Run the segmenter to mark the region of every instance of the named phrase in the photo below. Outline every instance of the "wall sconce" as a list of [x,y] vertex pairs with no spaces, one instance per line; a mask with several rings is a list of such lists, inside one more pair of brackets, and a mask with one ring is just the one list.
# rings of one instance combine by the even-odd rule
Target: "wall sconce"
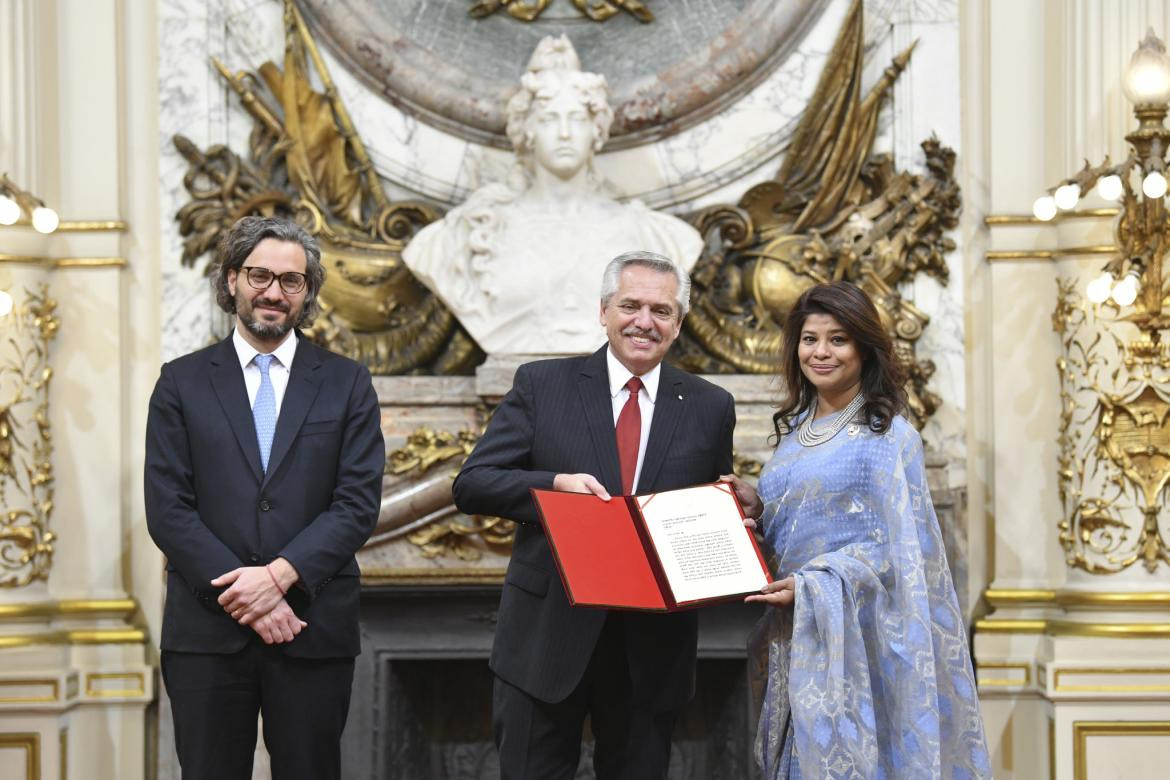
[[1166,154],[1170,149],[1170,131],[1163,122],[1170,108],[1170,60],[1163,42],[1150,29],[1131,59],[1124,77],[1123,90],[1133,105],[1139,127],[1125,137],[1132,149],[1128,159],[1115,166],[1107,159],[1095,168],[1089,165],[1035,201],[1032,214],[1041,221],[1051,221],[1059,212],[1074,209],[1083,194],[1095,187],[1098,195],[1105,200],[1120,201],[1120,216],[1115,229],[1119,254],[1105,265],[1101,273],[1086,286],[1086,298],[1098,304],[1111,299],[1119,307],[1135,306],[1135,313],[1127,318],[1158,342],[1158,332],[1170,327],[1170,316],[1166,315],[1165,259],[1170,247],[1170,230],[1164,198],[1167,192]]
[[56,230],[60,221],[56,212],[45,205],[44,201],[14,184],[6,174],[0,174],[0,225],[9,226],[17,223],[23,216],[27,218],[35,230],[44,234],[50,234]]

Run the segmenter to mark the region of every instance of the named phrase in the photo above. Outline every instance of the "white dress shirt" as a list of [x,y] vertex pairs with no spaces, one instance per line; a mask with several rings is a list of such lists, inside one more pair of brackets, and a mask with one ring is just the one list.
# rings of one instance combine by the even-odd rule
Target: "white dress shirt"
[[[641,421],[638,455],[633,484],[636,493],[642,469],[659,383],[661,365],[657,364],[651,371],[639,377],[643,385],[638,398]],[[634,375],[614,355],[611,348],[607,347],[607,359],[608,375],[615,429],[619,415],[630,395],[629,390],[625,386]]]
[[[291,329],[279,346],[271,353],[275,358],[270,365],[269,374],[275,397],[275,406],[278,420],[284,395],[288,384],[291,366],[297,346],[296,332]],[[240,362],[248,395],[249,408],[253,408],[261,381],[261,374],[259,369],[252,361],[260,352],[250,345],[241,335],[237,327],[233,331],[233,344]]]

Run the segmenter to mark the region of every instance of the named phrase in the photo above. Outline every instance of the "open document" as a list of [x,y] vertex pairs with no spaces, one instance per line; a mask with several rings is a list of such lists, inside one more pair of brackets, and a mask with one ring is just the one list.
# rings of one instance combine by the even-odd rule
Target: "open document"
[[758,592],[771,578],[751,531],[743,525],[744,514],[730,487],[722,482],[657,493],[615,498],[605,502],[593,495],[545,490],[532,491],[568,595],[574,605],[658,611],[674,611]]

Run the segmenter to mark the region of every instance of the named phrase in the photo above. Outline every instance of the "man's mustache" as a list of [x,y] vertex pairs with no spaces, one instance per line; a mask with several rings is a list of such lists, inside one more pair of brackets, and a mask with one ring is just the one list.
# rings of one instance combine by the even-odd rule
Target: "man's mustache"
[[263,306],[270,309],[274,309],[286,313],[290,312],[290,307],[287,302],[259,297],[252,300],[253,307],[259,306]]
[[623,336],[633,336],[647,338],[656,342],[661,342],[662,338],[657,331],[652,329],[648,330],[639,328],[635,326],[629,326],[621,332]]

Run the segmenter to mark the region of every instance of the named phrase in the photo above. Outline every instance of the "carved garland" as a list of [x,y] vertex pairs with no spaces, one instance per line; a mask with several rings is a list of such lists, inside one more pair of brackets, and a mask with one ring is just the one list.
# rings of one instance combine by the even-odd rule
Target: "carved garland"
[[47,579],[53,558],[55,534],[48,528],[54,503],[54,478],[51,460],[52,442],[49,420],[49,388],[53,373],[49,361],[49,347],[56,335],[60,322],[55,313],[57,302],[49,297],[46,284],[34,293],[26,292],[25,301],[14,309],[0,327],[8,331],[0,357],[0,495],[0,587],[14,588]]
[[1126,343],[1115,331],[1108,306],[1093,307],[1080,296],[1078,279],[1058,281],[1058,299],[1052,322],[1062,341],[1062,355],[1058,361],[1061,395],[1059,483],[1065,518],[1059,523],[1060,539],[1069,566],[1095,574],[1113,574],[1140,562],[1152,574],[1161,562],[1170,563],[1170,548],[1158,522],[1170,470],[1170,359],[1147,347],[1148,336]]

